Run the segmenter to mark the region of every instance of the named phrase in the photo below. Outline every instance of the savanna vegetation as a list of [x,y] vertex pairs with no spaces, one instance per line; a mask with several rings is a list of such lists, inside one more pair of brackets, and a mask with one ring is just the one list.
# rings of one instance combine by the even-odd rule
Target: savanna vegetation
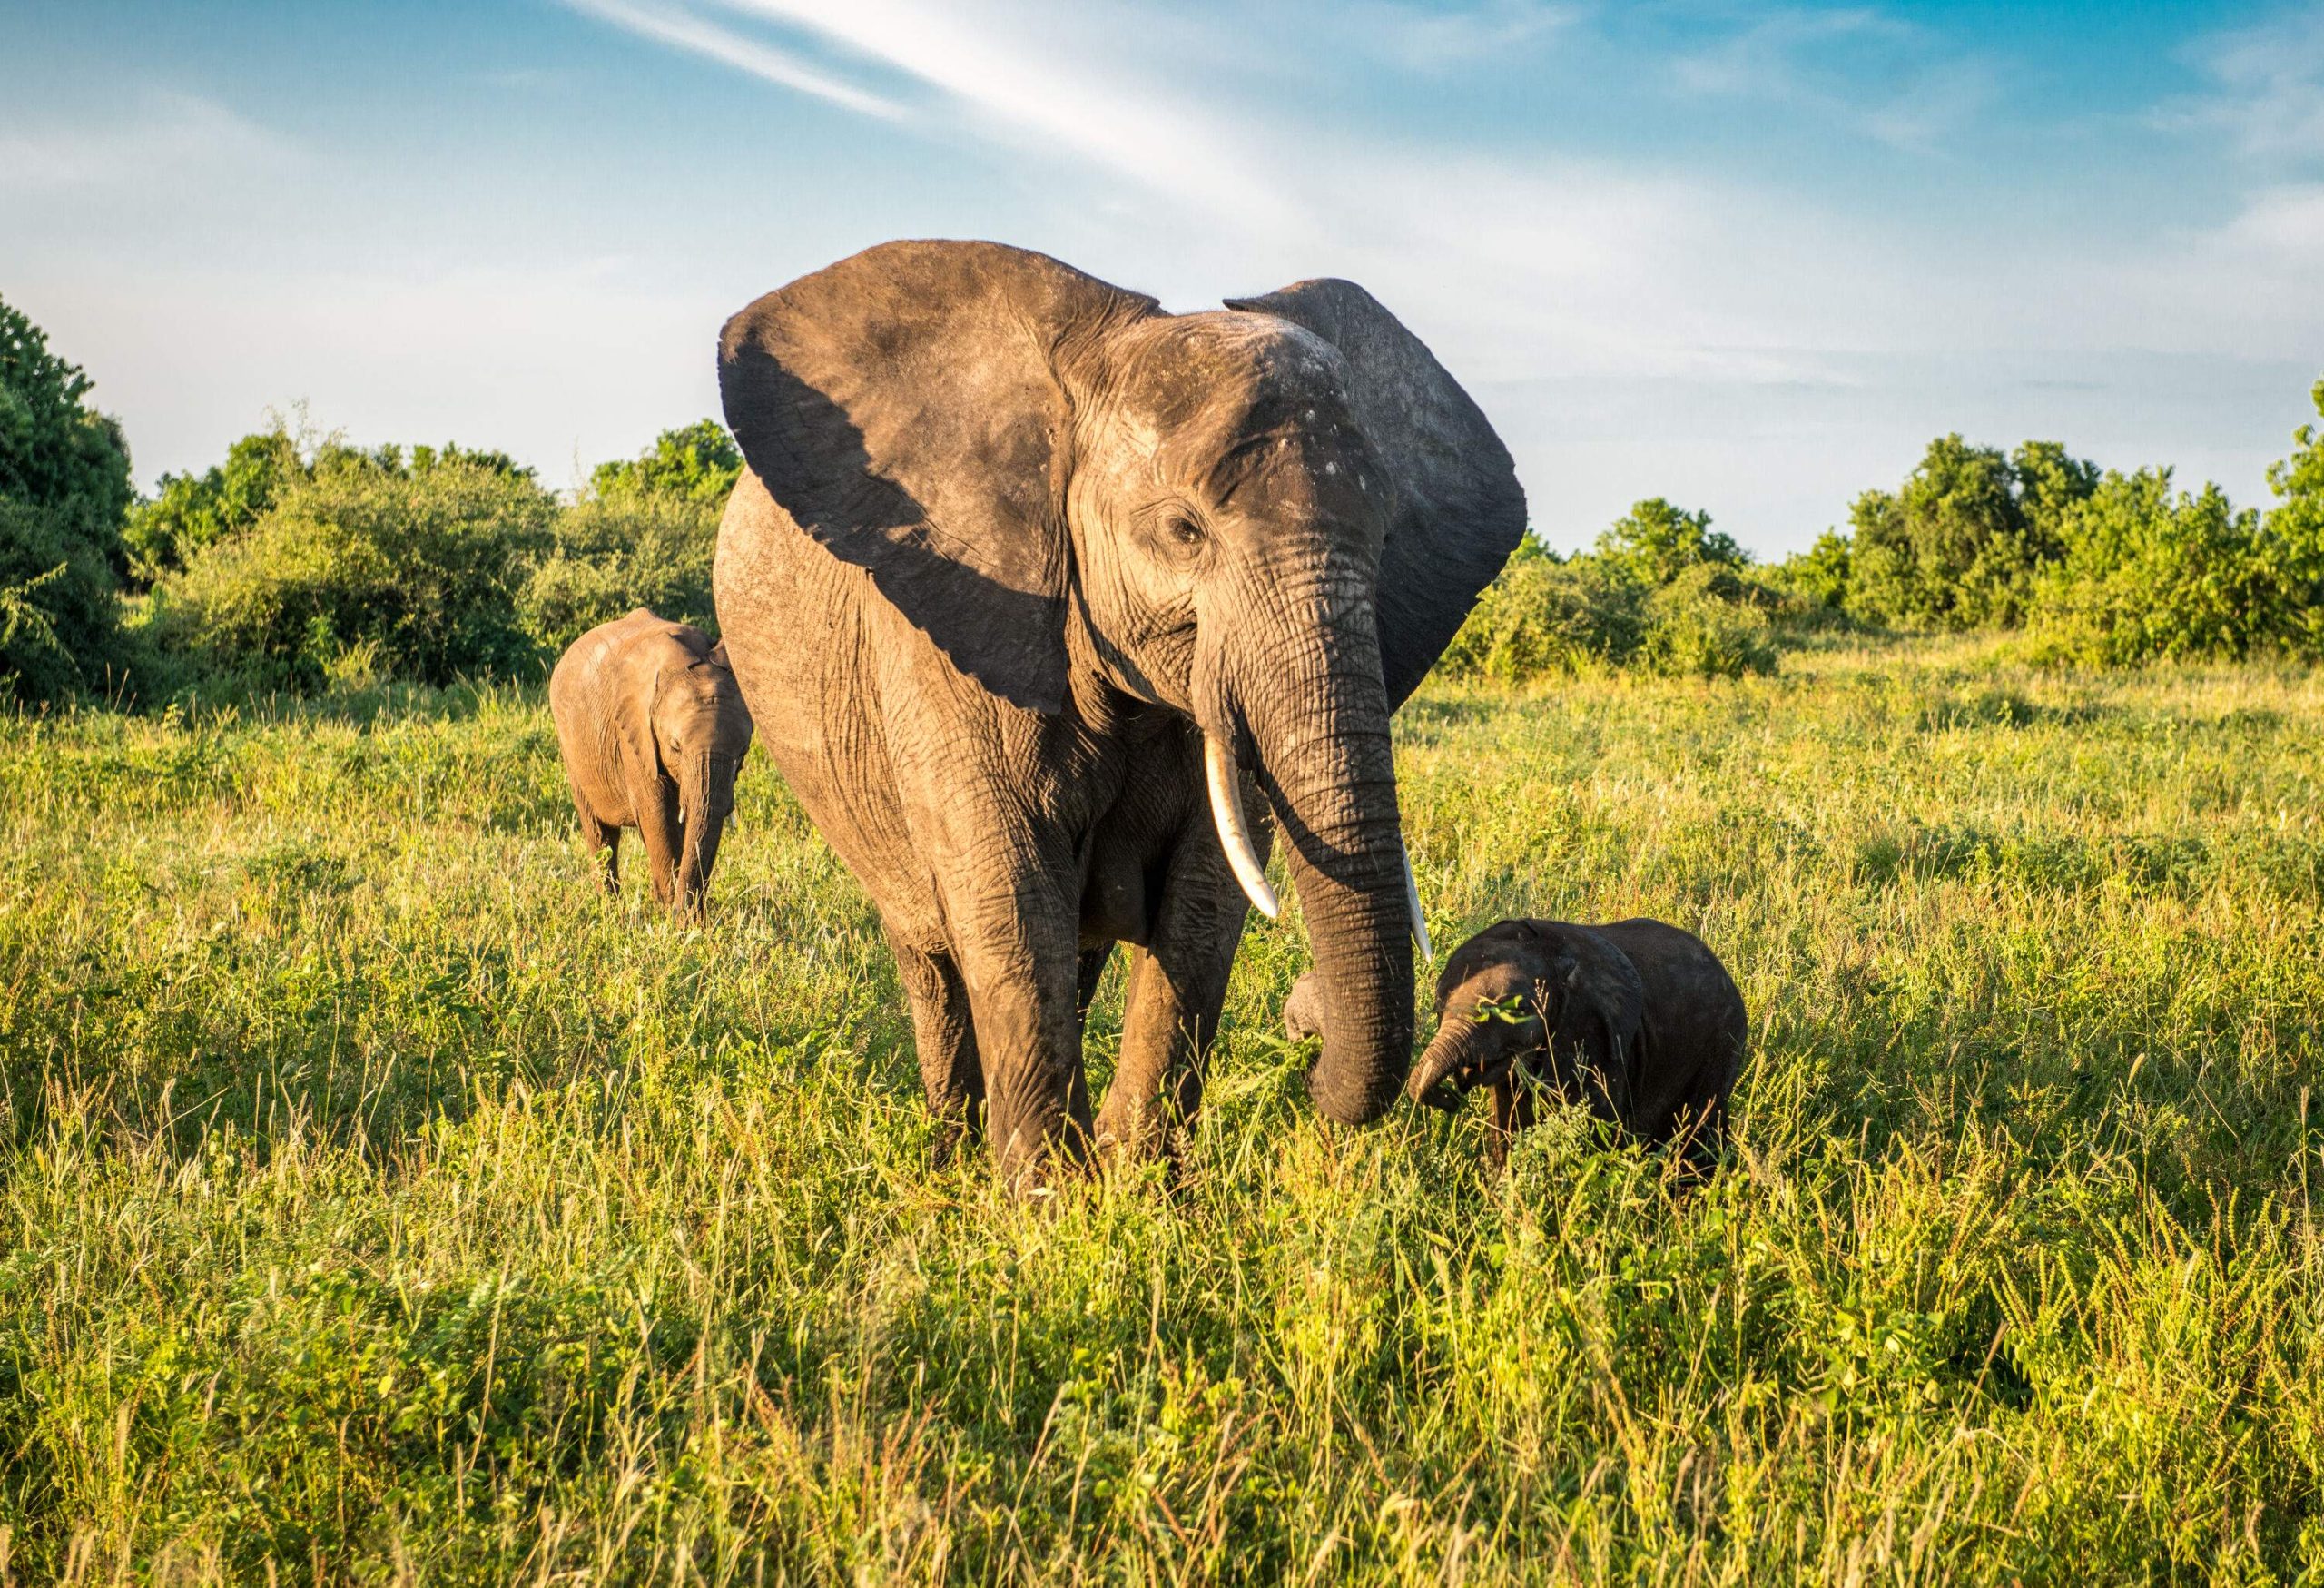
[[[133,506],[124,450],[74,373],[11,321],[0,438],[0,653],[19,701],[0,735],[0,1582],[2324,1582],[2324,1244],[2310,1197],[2324,1170],[2324,684],[2311,666],[2324,448],[2304,431],[2264,516],[2029,448],[1999,461],[1941,443],[1984,505],[1956,577],[1949,604],[1889,607],[1962,490],[1910,486],[1800,559],[1755,566],[1700,513],[1644,502],[1585,557],[1519,558],[1397,725],[1404,822],[1440,950],[1502,915],[1660,916],[1700,930],[1738,973],[1756,1031],[1726,1160],[1701,1182],[1568,1116],[1483,1171],[1478,1121],[1402,1110],[1365,1132],[1321,1131],[1276,1014],[1307,953],[1295,904],[1247,934],[1189,1160],[1009,1200],[976,1159],[934,1169],[901,999],[870,906],[763,759],[743,775],[706,931],[592,893],[537,680],[563,638],[639,601],[702,619],[717,505],[737,464],[715,426],[675,432],[567,499],[492,453],[357,449],[282,429]],[[1092,1016],[1098,1080],[1119,1041],[1119,967]]]

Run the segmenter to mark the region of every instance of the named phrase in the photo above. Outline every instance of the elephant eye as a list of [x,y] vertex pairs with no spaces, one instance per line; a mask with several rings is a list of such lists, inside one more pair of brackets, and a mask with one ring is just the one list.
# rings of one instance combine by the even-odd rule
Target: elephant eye
[[1205,538],[1202,528],[1189,517],[1181,513],[1173,513],[1165,518],[1163,526],[1165,534],[1175,543],[1183,547],[1193,547],[1200,545]]

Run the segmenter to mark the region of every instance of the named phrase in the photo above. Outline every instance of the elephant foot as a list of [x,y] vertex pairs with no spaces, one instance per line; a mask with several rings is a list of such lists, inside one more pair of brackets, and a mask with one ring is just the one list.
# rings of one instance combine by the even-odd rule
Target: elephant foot
[[1128,1119],[1110,1119],[1101,1117],[1092,1132],[1095,1160],[1107,1171],[1136,1171],[1158,1163],[1164,1168],[1166,1180],[1175,1186],[1180,1179],[1190,1130],[1162,1119],[1144,1116]]

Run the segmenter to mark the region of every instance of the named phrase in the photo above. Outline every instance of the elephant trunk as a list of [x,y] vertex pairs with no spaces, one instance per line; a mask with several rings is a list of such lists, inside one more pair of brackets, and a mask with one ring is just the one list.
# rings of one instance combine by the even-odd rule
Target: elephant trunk
[[704,912],[706,890],[726,818],[731,812],[733,789],[738,769],[737,758],[705,752],[688,757],[680,780],[681,850],[676,893],[678,912],[690,919],[699,919]]
[[[1322,1005],[1324,1047],[1308,1081],[1319,1112],[1334,1120],[1356,1125],[1377,1118],[1394,1101],[1409,1063],[1413,1021],[1410,882],[1400,827],[1387,702],[1383,686],[1372,604],[1317,578],[1304,597],[1277,601],[1254,624],[1225,669],[1229,707],[1213,738],[1240,744],[1232,725],[1238,716],[1285,843],[1313,950]],[[1264,643],[1270,636],[1293,636],[1278,646]]]
[[1461,1105],[1460,1094],[1447,1086],[1472,1074],[1482,1074],[1487,1058],[1484,1028],[1474,1021],[1447,1013],[1413,1070],[1407,1087],[1407,1095],[1415,1104],[1456,1110]]

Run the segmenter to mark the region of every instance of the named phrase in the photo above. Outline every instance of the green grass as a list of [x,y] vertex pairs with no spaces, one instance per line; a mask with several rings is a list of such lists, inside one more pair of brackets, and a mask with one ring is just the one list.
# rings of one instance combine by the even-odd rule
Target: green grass
[[[2324,675],[2253,667],[2089,676],[2024,674],[1972,644],[1827,650],[1739,685],[1585,677],[1531,695],[1433,690],[1402,721],[1407,823],[1440,946],[1504,914],[1661,915],[1699,929],[1736,970],[1758,1031],[1728,1163],[1701,1187],[1565,1118],[1525,1139],[1499,1180],[1481,1172],[1478,1122],[1415,1116],[1324,1137],[1275,1015],[1306,952],[1295,916],[1248,936],[1190,1174],[1077,1184],[1031,1207],[998,1196],[980,1160],[933,1172],[900,998],[869,907],[763,761],[747,774],[704,932],[590,895],[538,696],[502,691],[384,695],[192,721],[90,715],[0,725],[0,1581],[772,1582],[2324,1581],[2324,1248],[2309,1196],[2324,1173]],[[1091,1039],[1102,1071],[1119,1021],[1117,971]]]

